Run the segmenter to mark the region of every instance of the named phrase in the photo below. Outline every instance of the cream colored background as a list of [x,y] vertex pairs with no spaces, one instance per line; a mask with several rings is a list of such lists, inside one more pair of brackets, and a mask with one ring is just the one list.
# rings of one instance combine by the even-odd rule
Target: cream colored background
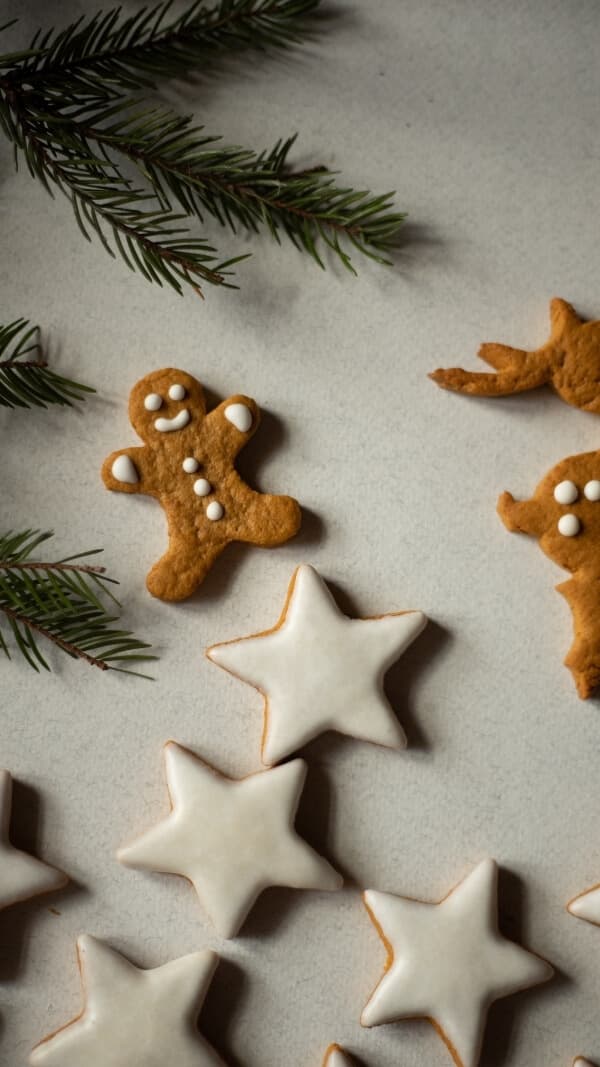
[[[362,1033],[357,1016],[382,969],[384,952],[360,904],[358,887],[366,885],[431,899],[441,897],[481,856],[494,855],[502,866],[503,928],[547,956],[558,968],[554,984],[494,1009],[482,1067],[564,1067],[578,1051],[600,1060],[600,931],[565,914],[566,899],[600,878],[600,708],[578,700],[562,660],[571,637],[568,610],[553,588],[561,575],[530,542],[507,535],[494,512],[500,490],[527,495],[551,464],[600,441],[600,423],[543,392],[485,404],[444,394],[427,380],[426,371],[456,361],[474,368],[481,339],[535,347],[547,334],[547,301],[560,294],[590,317],[600,317],[598,205],[598,8],[592,0],[491,3],[380,0],[376,5],[347,0],[307,47],[283,58],[254,57],[232,65],[231,74],[167,88],[167,98],[234,142],[263,146],[297,128],[301,133],[296,159],[339,167],[348,181],[398,189],[397,204],[411,213],[395,270],[361,264],[358,281],[334,268],[325,275],[291,248],[253,242],[254,258],[239,269],[240,292],[208,291],[206,302],[159,291],[80,238],[67,203],[15,172],[6,146],[0,156],[2,321],[23,314],[44,325],[57,367],[93,384],[99,392],[82,413],[2,414],[2,526],[54,528],[56,554],[104,545],[106,566],[121,579],[127,621],[161,651],[154,685],[54,659],[56,673],[38,677],[19,661],[2,665],[1,757],[19,781],[16,837],[73,875],[73,891],[1,916],[0,1063],[20,1067],[36,1039],[77,1012],[80,1003],[73,942],[81,931],[96,933],[147,967],[210,943],[224,955],[200,1022],[232,1067],[317,1067],[329,1041],[340,1040],[369,1067],[443,1067],[450,1057],[427,1023],[410,1023]],[[172,736],[235,775],[258,768],[260,698],[203,659],[205,645],[269,625],[277,618],[293,566],[306,559],[331,580],[345,609],[365,614],[419,606],[433,623],[391,676],[392,696],[411,743],[404,755],[326,736],[305,751],[311,767],[300,823],[308,838],[348,874],[348,888],[335,896],[269,890],[236,942],[217,943],[187,883],[125,870],[113,860],[116,846],[166,812],[160,744]],[[143,576],[164,545],[164,522],[157,505],[104,493],[97,473],[105,453],[136,440],[126,417],[127,393],[136,378],[167,362],[195,373],[219,398],[239,391],[254,395],[266,413],[263,429],[243,458],[243,471],[264,489],[294,493],[308,510],[304,531],[294,543],[273,552],[231,549],[193,600],[173,607],[149,599]],[[20,42],[39,24],[65,21],[94,4],[3,2],[3,16],[21,15]],[[240,247],[218,232],[223,248]]]

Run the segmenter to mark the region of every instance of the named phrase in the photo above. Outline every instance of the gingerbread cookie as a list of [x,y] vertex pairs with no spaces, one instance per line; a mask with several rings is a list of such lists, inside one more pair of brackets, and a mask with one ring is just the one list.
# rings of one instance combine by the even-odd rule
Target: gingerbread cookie
[[484,343],[477,354],[494,368],[496,373],[469,372],[460,368],[438,369],[429,376],[442,388],[470,395],[486,397],[503,396],[530,390],[546,384],[551,385],[561,398],[571,405],[595,413],[600,413],[600,321],[584,322],[566,301],[556,298],[550,302],[551,334],[546,344],[533,351],[518,350],[501,344]]
[[406,737],[383,691],[383,678],[386,672],[425,627],[427,620],[421,611],[408,611],[352,621],[340,611],[326,585],[314,568],[303,564],[293,573],[282,615],[274,628],[248,637],[212,646],[206,654],[214,662],[259,690],[265,697],[262,760],[268,767],[278,762],[326,730],[334,730],[353,737],[395,748],[405,748]]
[[237,541],[268,547],[284,543],[298,531],[301,517],[298,503],[290,497],[262,494],[247,487],[234,467],[235,457],[257,430],[260,419],[258,406],[247,396],[232,396],[207,414],[201,383],[183,371],[167,368],[150,374],[137,383],[130,394],[129,411],[131,423],[145,445],[113,452],[104,463],[101,474],[107,489],[135,494],[140,493],[155,497],[165,510],[168,523],[169,548],[147,575],[147,586],[152,595],[172,602],[190,596],[205,577],[212,564],[230,542]]
[[67,884],[68,878],[64,873],[49,866],[31,855],[15,848],[9,840],[12,799],[12,778],[8,771],[0,769],[0,909],[61,888]]
[[498,502],[498,513],[509,530],[528,534],[537,538],[542,550],[556,563],[573,574],[573,578],[555,587],[568,602],[573,615],[575,639],[564,662],[571,671],[580,697],[587,698],[600,683],[600,452],[589,452],[570,457],[557,464],[538,485],[532,499],[517,502],[509,492],[503,493]]
[[196,1030],[196,1021],[219,959],[212,951],[204,950],[172,961],[155,969],[141,970],[106,944],[90,936],[82,936],[77,943],[78,959],[86,1001],[81,1014],[69,1024],[47,1037],[32,1051],[29,1062],[34,1067],[167,1067],[224,1067],[223,1061]]
[[241,781],[227,778],[186,749],[171,741],[165,747],[166,775],[173,810],[168,817],[118,853],[121,863],[137,868],[182,875],[191,882],[220,935],[226,938],[235,936],[261,892],[274,885],[308,889],[335,890],[342,886],[342,877],[297,835],[294,829],[294,819],[306,776],[306,764],[298,759],[274,769],[253,774]]
[[338,1044],[333,1044],[327,1049],[322,1067],[353,1067],[352,1061]]
[[554,971],[548,963],[505,938],[499,933],[497,919],[497,868],[494,860],[484,860],[438,905],[369,890],[363,895],[366,908],[388,952],[385,974],[363,1011],[361,1023],[367,1027],[418,1017],[428,1019],[446,1044],[457,1067],[476,1067],[479,1061],[488,1009],[493,1001],[550,979]]

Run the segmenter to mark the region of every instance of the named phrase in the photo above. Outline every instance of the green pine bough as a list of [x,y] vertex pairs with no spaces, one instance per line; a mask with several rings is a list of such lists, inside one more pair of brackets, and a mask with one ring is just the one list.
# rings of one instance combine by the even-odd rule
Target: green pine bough
[[[116,628],[119,604],[109,588],[117,582],[106,574],[104,568],[90,565],[86,560],[100,549],[53,561],[42,560],[34,553],[53,535],[28,528],[21,532],[0,533],[0,650],[10,659],[10,637],[15,648],[35,671],[51,669],[39,645],[48,642],[64,653],[103,670],[117,670],[128,673],[141,673],[133,668],[145,661],[156,659],[147,650],[151,647],[128,631]],[[23,318],[0,326],[0,407],[22,410],[50,406],[72,406],[94,392],[92,388],[57,374],[49,368],[39,338],[39,329]]]
[[[223,259],[208,238],[194,236],[189,226],[210,216],[231,231],[267,232],[280,243],[282,235],[324,267],[323,249],[328,249],[352,273],[354,251],[385,264],[405,216],[393,209],[393,193],[377,195],[339,185],[335,174],[320,166],[295,171],[288,161],[295,137],[283,138],[268,152],[227,145],[200,126],[162,106],[148,107],[140,94],[155,91],[157,79],[181,76],[215,61],[221,53],[248,48],[266,50],[287,47],[302,39],[320,0],[197,0],[178,18],[169,18],[170,0],[125,18],[118,8],[81,19],[61,31],[38,32],[26,50],[0,56],[0,126],[31,173],[51,193],[58,188],[70,199],[79,227],[88,240],[98,239],[111,256],[120,255],[131,268],[158,285],[169,284],[179,293],[188,285],[201,294],[204,283],[234,287],[231,269],[247,255]],[[139,179],[130,178],[133,164]]]
[[116,581],[105,574],[104,568],[90,565],[86,560],[101,550],[90,551],[54,561],[42,561],[33,553],[53,535],[49,532],[27,530],[0,535],[0,649],[10,658],[8,635],[12,635],[15,646],[32,668],[51,670],[40,648],[40,642],[49,642],[64,653],[100,669],[139,674],[134,668],[141,662],[156,659],[148,651],[149,645],[139,640],[130,631],[114,628],[119,616],[106,607],[106,598],[118,609],[120,605],[108,587]]

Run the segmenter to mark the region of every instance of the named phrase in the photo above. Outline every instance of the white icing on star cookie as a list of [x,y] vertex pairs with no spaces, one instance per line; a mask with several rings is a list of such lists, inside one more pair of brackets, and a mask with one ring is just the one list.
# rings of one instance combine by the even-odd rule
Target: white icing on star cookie
[[368,1027],[415,1017],[430,1019],[445,1042],[459,1067],[476,1067],[479,1061],[488,1008],[495,1000],[548,980],[554,974],[550,964],[501,936],[497,923],[497,866],[493,860],[483,860],[441,903],[433,904],[370,890],[363,895],[368,912],[388,950],[387,970],[363,1011],[361,1024]]
[[155,420],[154,425],[157,431],[162,432],[171,432],[179,430],[185,427],[190,422],[190,414],[187,408],[183,408],[177,415],[171,418],[161,417]]
[[12,793],[12,778],[8,771],[0,769],[0,909],[6,908],[16,903],[27,900],[38,895],[54,891],[66,885],[69,880],[66,875],[28,854],[15,848],[10,841],[10,828]]
[[186,749],[171,741],[165,747],[167,784],[172,804],[171,814],[136,841],[118,851],[118,859],[127,866],[185,876],[191,882],[220,935],[226,938],[235,936],[261,892],[273,885],[310,889],[335,890],[342,885],[341,876],[294,832],[294,820],[306,774],[306,764],[298,759],[272,770],[259,772],[241,780],[227,778]]
[[[209,520],[216,521],[221,520],[224,514],[224,509],[221,503],[217,501],[211,501],[206,508],[206,515]],[[209,487],[209,492],[211,491]]]
[[180,1067],[224,1067],[223,1061],[196,1030],[195,1023],[218,961],[216,954],[206,950],[182,957],[152,970],[138,969],[123,956],[92,936],[79,937],[77,945],[85,1002],[82,1014],[62,1029],[42,1041],[31,1053],[29,1062],[34,1067],[165,1067],[168,1063]]
[[263,762],[270,766],[280,761],[326,730],[334,730],[353,737],[394,748],[405,748],[406,737],[384,694],[383,679],[385,673],[426,626],[426,616],[420,611],[397,613],[366,619],[349,619],[340,611],[327,587],[315,569],[302,564],[293,575],[282,617],[274,628],[263,633],[213,646],[206,653],[211,660],[259,690],[265,698],[265,724],[262,755]]
[[600,925],[600,885],[596,885],[576,897],[568,903],[567,908],[570,913],[576,917],[583,919],[596,925]]
[[241,432],[244,433],[248,432],[252,425],[253,418],[252,413],[248,407],[241,403],[237,402],[227,406],[224,412],[225,418]]
[[139,474],[133,462],[129,456],[122,454],[115,459],[112,465],[111,470],[114,477],[120,482],[130,484],[136,484],[139,480]]
[[583,1057],[577,1057],[573,1063],[573,1067],[596,1067],[589,1060]]
[[353,1064],[351,1060],[340,1046],[336,1044],[332,1044],[327,1050],[322,1067],[353,1067]]

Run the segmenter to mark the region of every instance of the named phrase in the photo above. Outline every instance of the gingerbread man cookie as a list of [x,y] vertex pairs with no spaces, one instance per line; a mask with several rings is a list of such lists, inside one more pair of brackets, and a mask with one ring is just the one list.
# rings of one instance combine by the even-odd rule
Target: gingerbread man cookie
[[546,384],[551,385],[561,398],[571,405],[595,413],[600,413],[600,321],[586,322],[577,315],[572,306],[562,299],[556,298],[550,302],[551,334],[547,343],[534,351],[525,351],[494,343],[482,344],[478,353],[481,358],[495,368],[496,373],[469,372],[460,368],[438,369],[429,376],[442,388],[466,394],[486,397],[503,396],[530,390]]
[[260,420],[258,405],[246,396],[232,396],[207,414],[201,383],[183,371],[169,368],[150,373],[133,387],[129,403],[130,421],[145,445],[113,452],[103,464],[102,476],[107,489],[129,493],[141,493],[157,498],[167,514],[169,548],[147,575],[147,586],[151,594],[163,600],[176,601],[190,596],[205,577],[212,564],[230,542],[239,541],[266,547],[282,544],[298,531],[301,517],[298,503],[290,497],[262,494],[247,487],[234,467],[234,459],[256,430]]
[[572,672],[580,697],[587,698],[600,683],[600,452],[595,451],[570,457],[557,464],[540,483],[531,499],[517,502],[509,492],[503,493],[498,502],[498,513],[510,532],[522,532],[537,538],[542,550],[556,563],[573,574],[573,578],[555,587],[569,603],[573,616],[575,639],[564,662]]

